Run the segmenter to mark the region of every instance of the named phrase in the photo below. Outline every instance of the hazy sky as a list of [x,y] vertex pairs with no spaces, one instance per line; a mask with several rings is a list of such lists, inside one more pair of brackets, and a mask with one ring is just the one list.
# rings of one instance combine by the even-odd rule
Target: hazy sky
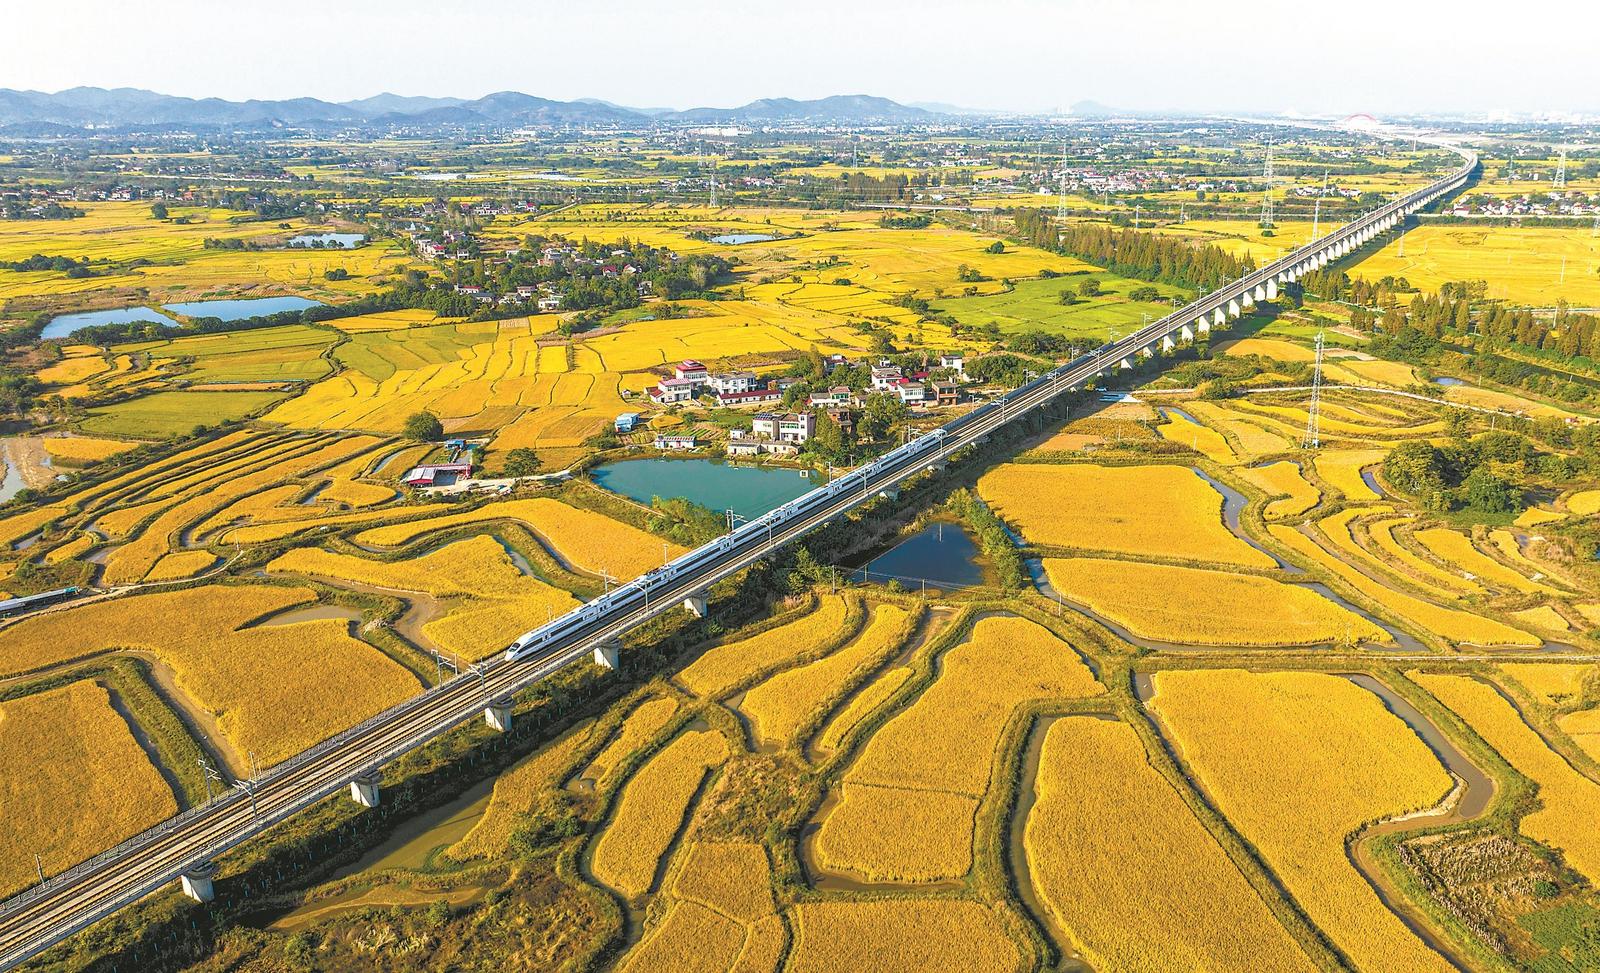
[[1321,6],[1301,0],[766,0],[522,0],[273,0],[51,0],[7,6],[0,21],[10,39],[0,60],[0,86],[51,91],[79,85],[139,87],[188,96],[351,99],[382,92],[473,97],[506,88],[562,100],[588,96],[639,106],[733,106],[759,97],[870,93],[898,99],[1046,112],[1086,98],[1121,107],[1338,113],[1419,110],[1600,112],[1600,0],[1551,0],[1530,4],[1469,0],[1328,0]]

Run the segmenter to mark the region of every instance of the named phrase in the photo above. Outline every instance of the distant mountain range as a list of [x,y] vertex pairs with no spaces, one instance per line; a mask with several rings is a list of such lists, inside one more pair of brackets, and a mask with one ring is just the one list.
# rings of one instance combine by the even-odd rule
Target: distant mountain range
[[208,128],[233,129],[374,127],[457,128],[494,128],[674,124],[760,125],[777,123],[906,124],[935,121],[953,115],[867,95],[843,95],[813,100],[763,99],[735,108],[696,108],[685,111],[659,108],[631,108],[595,99],[557,101],[507,90],[475,99],[404,96],[387,93],[339,104],[313,98],[235,101],[178,97],[140,89],[79,87],[54,93],[0,89],[0,130],[22,133],[98,128],[132,130]]

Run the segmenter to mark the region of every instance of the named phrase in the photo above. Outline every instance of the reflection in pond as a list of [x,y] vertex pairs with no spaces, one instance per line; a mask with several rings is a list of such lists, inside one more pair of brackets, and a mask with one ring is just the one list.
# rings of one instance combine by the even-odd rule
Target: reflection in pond
[[864,570],[868,580],[884,582],[894,579],[909,587],[925,584],[939,588],[959,588],[976,586],[984,584],[983,570],[978,562],[979,548],[972,538],[959,524],[937,520],[867,564]]

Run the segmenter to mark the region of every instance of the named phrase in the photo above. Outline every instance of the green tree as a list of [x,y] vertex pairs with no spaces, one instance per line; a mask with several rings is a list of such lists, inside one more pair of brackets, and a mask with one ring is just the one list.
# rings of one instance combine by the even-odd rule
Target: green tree
[[1521,508],[1520,495],[1514,484],[1484,466],[1479,466],[1472,471],[1463,483],[1462,490],[1466,506],[1484,513],[1508,513]]
[[403,434],[408,438],[423,442],[438,441],[444,437],[444,429],[438,417],[430,412],[423,411],[412,414],[405,422],[403,428]]
[[540,461],[535,451],[527,447],[518,447],[510,450],[506,455],[503,467],[505,475],[511,477],[522,477],[534,475],[539,469]]
[[159,220],[166,220],[169,216],[168,209],[164,203],[158,201],[151,206],[151,210],[152,218]]
[[996,240],[987,248],[987,252],[991,254],[1001,254],[1005,252],[1005,246],[1003,241]]
[[1081,296],[1086,297],[1093,297],[1098,296],[1101,292],[1100,282],[1092,277],[1079,282],[1078,291]]

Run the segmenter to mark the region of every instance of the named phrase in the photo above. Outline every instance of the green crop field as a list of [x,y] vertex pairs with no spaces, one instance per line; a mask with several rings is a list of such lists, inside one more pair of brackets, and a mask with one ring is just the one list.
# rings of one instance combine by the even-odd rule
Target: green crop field
[[[1040,329],[1061,335],[1104,341],[1111,329],[1125,335],[1149,320],[1157,319],[1172,311],[1171,303],[1130,300],[1128,292],[1141,287],[1155,287],[1164,298],[1183,298],[1183,290],[1167,285],[1156,285],[1099,272],[1017,282],[1012,291],[995,295],[947,299],[933,304],[938,312],[951,314],[965,326],[983,326],[993,322],[1006,334]],[[1077,296],[1080,282],[1091,279],[1099,281],[1102,293],[1093,297],[1077,297],[1078,303],[1065,305],[1059,297],[1064,290]]]

